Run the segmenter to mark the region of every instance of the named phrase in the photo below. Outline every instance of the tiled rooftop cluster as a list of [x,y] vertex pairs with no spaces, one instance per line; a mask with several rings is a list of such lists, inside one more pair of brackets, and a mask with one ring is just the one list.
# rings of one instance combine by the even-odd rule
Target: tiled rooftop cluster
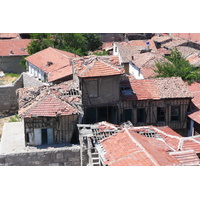
[[[163,166],[180,165],[199,165],[199,157],[195,154],[200,153],[200,136],[196,137],[191,137],[185,138],[181,136],[175,132],[170,128],[166,126],[157,128],[153,126],[133,127],[127,127],[123,126],[119,127],[113,126],[113,129],[116,133],[105,138],[98,143],[103,147],[102,155],[103,154],[105,158],[104,164],[111,166],[137,166],[135,165],[144,166],[150,166],[159,165]],[[106,132],[105,126],[106,122],[102,122],[97,124],[99,132]],[[151,137],[147,134],[140,134],[143,133],[150,133],[155,136]],[[112,126],[108,125],[108,130],[111,131]]]
[[68,115],[77,114],[80,112],[80,108],[81,98],[79,92],[76,88],[74,88],[71,81],[54,86],[44,86],[37,88],[30,88],[20,89],[18,90],[19,104],[19,115],[25,117],[35,117],[39,116],[54,117],[61,115]]
[[178,98],[192,98],[193,96],[184,83],[181,78],[178,77],[166,78],[148,79],[138,80],[133,79],[129,76],[129,80],[122,80],[121,83],[121,87],[126,87],[127,89],[129,85],[129,87],[132,91],[132,93],[122,93],[122,100],[136,100],[157,99]]

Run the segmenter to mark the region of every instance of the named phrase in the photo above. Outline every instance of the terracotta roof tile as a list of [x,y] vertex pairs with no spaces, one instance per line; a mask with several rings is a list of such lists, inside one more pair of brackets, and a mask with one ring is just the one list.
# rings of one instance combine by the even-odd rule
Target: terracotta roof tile
[[122,100],[126,101],[135,100],[157,99],[178,98],[192,98],[193,96],[185,85],[181,78],[177,77],[173,77],[169,78],[164,78],[150,79],[134,80],[129,78],[129,80],[122,80],[121,83],[121,88],[126,87],[129,85],[132,90],[132,93],[122,93]]
[[191,166],[195,165],[198,166],[199,164],[199,159],[196,153],[197,152],[191,151],[180,151],[176,152],[170,153],[170,155],[180,162],[181,165],[186,165],[188,166],[193,165]]
[[[146,41],[144,40],[131,40],[133,41],[123,42],[117,42],[115,43],[117,46],[119,50],[119,53],[123,63],[125,63],[131,61],[132,61],[132,56],[136,55],[134,54],[139,54],[140,52],[146,48]],[[148,48],[152,49],[154,53],[157,52],[157,49],[153,40],[148,40],[150,47]]]
[[0,38],[15,38],[19,37],[19,33],[0,33]]
[[188,115],[188,117],[192,119],[194,121],[200,124],[200,110],[195,112],[194,112]]
[[27,56],[28,54],[26,47],[27,49],[27,47],[31,41],[30,39],[22,39],[18,40],[0,40],[0,56]]
[[192,137],[184,138],[182,146],[182,150],[184,151],[189,150],[194,150],[196,154],[197,153],[200,153],[200,135]]
[[195,111],[200,109],[200,84],[197,82],[195,82],[189,85],[186,81],[185,83],[189,90],[192,94],[194,97],[192,100],[192,104],[193,103],[195,107],[193,108],[194,110]]
[[79,110],[77,106],[79,105],[81,101],[79,93],[71,92],[75,89],[72,85],[72,81],[68,81],[55,86],[44,86],[37,88],[25,88],[17,90],[18,95],[19,107],[19,115],[23,117],[42,116],[49,116],[54,117],[58,115],[69,115],[76,114],[80,111]]
[[162,99],[163,98],[192,98],[193,96],[186,86],[185,85],[183,81],[180,77],[172,77],[170,78],[162,78],[154,79],[154,81],[160,93]]
[[189,40],[191,40],[196,42],[200,42],[200,33],[174,33],[171,35],[182,38]]
[[78,113],[76,109],[71,106],[67,103],[63,101],[62,101],[55,96],[53,95],[49,95],[40,101],[36,103],[38,104],[32,106],[26,113],[25,116],[27,117],[42,116],[51,117],[55,117],[58,115],[69,115],[76,114]]
[[73,66],[79,77],[93,77],[106,76],[119,75],[124,73],[124,71],[123,69],[119,67],[119,62],[118,57],[114,56],[89,56],[85,57],[76,59],[73,59]]
[[[105,155],[104,156],[106,160],[104,164],[111,166],[144,166],[159,165],[163,166],[180,165],[199,165],[200,161],[196,153],[200,152],[200,137],[184,138],[175,132],[170,128],[166,126],[164,127],[145,126],[143,127],[131,127],[127,129],[118,130],[116,134],[109,137],[101,141],[101,143],[105,151]],[[181,150],[179,149],[181,140],[183,142]],[[153,134],[150,138],[149,133]],[[146,133],[146,136],[143,134]]]
[[[48,48],[43,50],[25,58],[26,60],[34,65],[43,71],[48,74],[49,72],[50,78],[49,76],[48,82],[49,82],[62,78],[66,76],[72,75],[72,68],[70,64],[71,59],[75,57],[79,57],[80,56],[75,56],[74,54],[64,51],[50,47]],[[50,66],[46,63],[51,62]]]

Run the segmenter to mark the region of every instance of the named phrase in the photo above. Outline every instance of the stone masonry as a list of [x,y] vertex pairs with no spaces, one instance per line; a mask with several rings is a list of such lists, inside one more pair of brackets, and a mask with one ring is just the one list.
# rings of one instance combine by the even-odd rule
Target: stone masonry
[[77,144],[77,146],[73,148],[67,147],[57,148],[51,149],[47,149],[36,151],[23,152],[0,155],[0,166],[79,166],[81,165],[80,160],[80,148]]
[[0,117],[6,115],[10,114],[14,114],[18,112],[18,103],[16,94],[16,90],[23,87],[23,81],[22,74],[15,82],[13,85],[10,85],[0,86]]

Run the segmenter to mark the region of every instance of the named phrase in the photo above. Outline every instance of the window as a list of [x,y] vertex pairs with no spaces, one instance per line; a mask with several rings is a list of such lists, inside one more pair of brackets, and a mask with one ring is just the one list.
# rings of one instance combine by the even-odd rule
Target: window
[[117,47],[115,47],[115,52],[117,52]]
[[85,123],[89,123],[90,124],[91,123],[92,124],[97,122],[96,116],[96,112],[97,112],[96,108],[87,108],[85,114]]
[[165,107],[157,107],[157,121],[164,122],[165,120]]
[[91,97],[98,97],[98,80],[97,79],[95,80],[87,80],[86,83],[87,92],[90,98]]
[[180,107],[178,106],[172,106],[171,109],[171,121],[179,121],[180,111]]
[[125,122],[130,121],[132,122],[132,109],[125,109],[124,112],[124,118]]
[[137,111],[137,122],[145,122],[145,108],[138,108]]

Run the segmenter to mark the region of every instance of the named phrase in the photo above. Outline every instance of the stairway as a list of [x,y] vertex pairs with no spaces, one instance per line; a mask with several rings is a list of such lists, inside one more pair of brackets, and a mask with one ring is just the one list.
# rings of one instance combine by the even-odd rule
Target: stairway
[[100,160],[99,155],[96,149],[94,148],[93,147],[91,154],[92,162],[92,166],[102,166],[100,164]]

